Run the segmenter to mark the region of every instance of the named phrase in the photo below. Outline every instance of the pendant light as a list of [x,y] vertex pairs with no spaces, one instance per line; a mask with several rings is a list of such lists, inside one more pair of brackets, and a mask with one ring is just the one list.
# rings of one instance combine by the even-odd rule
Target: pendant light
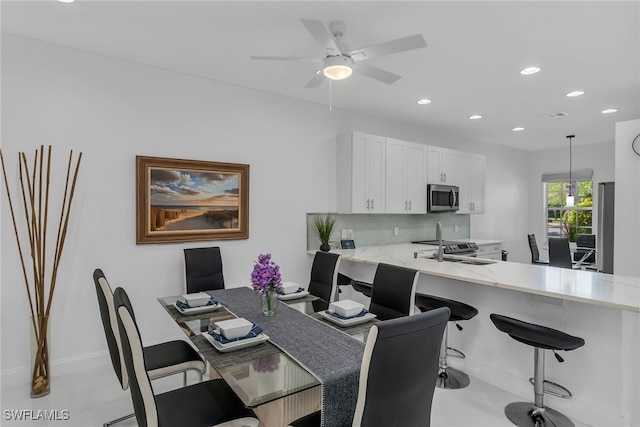
[[568,135],[567,137],[569,140],[569,181],[567,190],[566,203],[566,207],[574,207],[575,201],[574,188],[572,178],[572,139],[576,135]]

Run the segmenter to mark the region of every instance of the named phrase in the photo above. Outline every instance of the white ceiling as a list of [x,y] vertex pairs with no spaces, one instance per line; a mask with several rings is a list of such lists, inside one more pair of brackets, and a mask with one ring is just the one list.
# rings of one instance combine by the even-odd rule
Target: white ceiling
[[[575,134],[574,145],[613,141],[615,122],[640,118],[640,1],[411,1],[339,1],[257,1],[110,1],[78,0],[70,5],[53,1],[1,1],[1,29],[6,32],[320,104],[329,106],[329,81],[313,89],[303,88],[320,66],[314,63],[249,60],[249,55],[321,57],[324,53],[299,18],[320,19],[326,24],[337,19],[345,21],[348,28],[343,40],[354,49],[421,32],[429,47],[368,60],[369,64],[403,76],[391,86],[356,74],[345,81],[332,83],[332,107],[414,124],[478,140],[534,151],[568,146],[565,135]],[[541,73],[522,77],[518,71],[530,65],[541,66]],[[566,92],[579,89],[586,91],[582,97],[566,98]],[[423,107],[415,102],[425,96],[434,102]],[[543,118],[559,111],[568,115],[561,118]],[[606,115],[600,111],[613,106],[620,111]],[[468,120],[469,114],[483,114],[482,120]],[[526,128],[522,133],[510,130],[517,125]]]

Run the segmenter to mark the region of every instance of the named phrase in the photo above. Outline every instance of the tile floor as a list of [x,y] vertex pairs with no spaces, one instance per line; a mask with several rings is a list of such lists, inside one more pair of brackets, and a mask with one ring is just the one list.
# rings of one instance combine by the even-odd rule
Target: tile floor
[[[0,426],[41,427],[57,426],[72,427],[101,427],[104,422],[132,412],[132,408],[129,392],[122,392],[111,367],[106,365],[98,368],[88,369],[71,374],[55,378],[52,383],[52,391],[48,396],[37,399],[30,399],[26,386],[2,388],[1,399],[2,416]],[[508,402],[523,401],[519,397],[479,380],[472,378],[470,387],[460,390],[446,390],[436,389],[433,405],[431,427],[512,427],[511,423],[504,417],[503,408]],[[63,411],[68,410],[69,420],[47,421],[25,421],[7,420],[5,410],[35,410],[43,409]],[[154,381],[154,389],[158,392],[166,391],[182,385],[181,375]],[[134,419],[117,424],[118,427],[132,427],[137,425]],[[576,421],[576,427],[583,427],[587,425]],[[194,374],[189,381],[198,381]]]

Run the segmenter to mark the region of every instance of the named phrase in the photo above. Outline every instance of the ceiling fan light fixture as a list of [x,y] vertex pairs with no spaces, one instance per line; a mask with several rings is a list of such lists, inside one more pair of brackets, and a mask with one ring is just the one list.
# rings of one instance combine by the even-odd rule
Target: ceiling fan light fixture
[[353,61],[349,57],[343,56],[334,56],[326,59],[324,65],[323,74],[328,78],[332,80],[343,80],[351,76],[353,72],[351,66]]

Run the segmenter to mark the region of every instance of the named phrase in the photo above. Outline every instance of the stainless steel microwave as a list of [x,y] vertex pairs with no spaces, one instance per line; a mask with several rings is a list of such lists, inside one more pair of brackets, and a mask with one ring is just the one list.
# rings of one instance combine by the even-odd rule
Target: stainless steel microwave
[[459,186],[428,184],[427,189],[427,212],[454,212],[459,210]]

